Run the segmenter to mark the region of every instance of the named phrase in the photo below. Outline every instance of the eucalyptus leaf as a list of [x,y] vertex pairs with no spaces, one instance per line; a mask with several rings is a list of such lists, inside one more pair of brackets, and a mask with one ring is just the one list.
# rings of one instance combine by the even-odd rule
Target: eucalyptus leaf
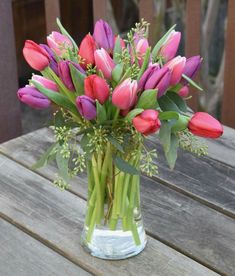
[[179,117],[178,119],[172,127],[171,131],[174,132],[176,132],[184,130],[187,128],[188,124],[190,118],[188,116],[180,115],[179,113]]
[[138,75],[137,78],[137,80],[139,80],[147,68],[148,66],[151,52],[151,48],[150,47],[148,48],[147,49],[144,56],[144,60]]
[[166,94],[168,98],[170,98],[177,106],[181,111],[186,112],[187,112],[187,106],[185,102],[177,93],[170,91],[169,90]]
[[175,29],[176,25],[176,24],[172,26],[164,35],[157,43],[153,49],[152,54],[153,57],[156,57],[160,49],[164,43],[165,43],[169,36],[171,32]]
[[165,153],[166,158],[168,163],[170,167],[170,169],[173,169],[174,168],[177,157],[177,152],[179,144],[179,141],[175,134],[171,134],[170,145],[170,147],[168,151],[166,152]]
[[121,152],[124,153],[124,150],[122,146],[118,141],[118,140],[113,137],[114,136],[108,135],[107,137],[110,143],[117,149]]
[[155,89],[148,89],[150,90],[145,90],[141,95],[139,99],[136,107],[138,108],[149,109],[155,109],[157,106],[157,90]]
[[113,159],[114,163],[120,171],[122,171],[126,173],[128,173],[132,175],[139,175],[139,171],[133,166],[121,158],[121,157],[113,155]]
[[179,116],[179,113],[174,111],[166,111],[159,113],[159,119],[162,120],[169,120],[174,119],[178,120]]
[[182,76],[185,80],[189,82],[189,84],[190,84],[194,87],[200,91],[203,91],[203,88],[202,88],[190,78],[186,75],[184,74],[182,74]]
[[115,63],[118,63],[118,55],[122,53],[122,50],[120,37],[119,34],[116,39],[116,41],[114,47],[113,54],[113,58]]
[[77,93],[77,95],[82,95],[84,91],[84,80],[85,76],[76,68],[75,67],[73,64],[69,64],[71,75],[74,86]]
[[57,141],[56,143],[52,144],[47,150],[41,157],[31,168],[34,170],[38,169],[46,165],[50,156],[54,154],[58,146],[58,145]]
[[100,104],[98,100],[96,100],[96,104],[97,116],[97,122],[101,124],[105,122],[107,119],[107,115],[106,111],[105,106]]
[[69,166],[69,159],[63,157],[59,149],[56,154],[56,162],[59,170],[59,174],[67,183],[69,179],[68,164]]
[[181,112],[177,105],[166,95],[161,96],[158,100],[158,103],[160,107],[162,110],[163,111],[175,111],[179,113]]
[[130,121],[128,122],[132,122],[132,119],[144,111],[144,109],[142,108],[136,108],[132,110],[126,115],[125,120]]
[[170,122],[163,121],[161,125],[161,127],[159,133],[159,137],[160,141],[163,146],[164,150],[165,153],[169,151],[170,147],[171,139],[171,131],[172,123]]

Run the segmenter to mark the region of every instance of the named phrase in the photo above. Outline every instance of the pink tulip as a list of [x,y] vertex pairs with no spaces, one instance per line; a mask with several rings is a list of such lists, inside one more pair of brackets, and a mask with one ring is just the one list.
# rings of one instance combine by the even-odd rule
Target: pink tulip
[[184,68],[185,67],[186,59],[185,57],[177,56],[163,66],[169,68],[172,73],[170,83],[171,86],[178,84],[181,79]]
[[78,54],[83,58],[85,62],[85,67],[84,65],[85,69],[89,63],[90,64],[94,65],[95,63],[94,53],[96,49],[95,41],[93,37],[89,34],[87,34],[82,41],[80,45],[80,46]]
[[[138,60],[139,65],[142,66],[142,65],[146,51],[149,46],[148,40],[146,38],[143,38],[139,39],[136,43],[136,53]],[[132,58],[134,58],[133,56]]]
[[125,80],[114,89],[112,96],[112,103],[117,107],[122,110],[126,110],[132,107],[135,103],[137,99],[137,80],[131,81],[131,79],[129,78]]
[[84,91],[85,95],[95,100],[97,99],[101,104],[103,104],[108,100],[109,96],[110,93],[108,84],[107,83],[104,79],[96,75],[90,75],[84,79]]
[[25,59],[30,66],[34,69],[39,71],[43,71],[48,66],[50,62],[50,58],[49,55],[46,50],[45,50],[40,46],[34,42],[30,40],[26,40],[25,43],[23,50],[23,54]]
[[187,97],[189,94],[189,87],[187,86],[182,87],[178,92],[178,95],[182,97]]
[[132,121],[134,126],[137,131],[145,135],[148,135],[154,133],[160,128],[161,124],[161,123],[158,117],[159,113],[158,111],[150,109],[143,111],[141,114],[136,116]]
[[32,80],[33,80],[37,82],[46,88],[57,92],[59,91],[58,88],[57,84],[53,81],[45,78],[39,75],[34,75],[32,76]]
[[113,68],[114,70],[115,65],[114,61],[112,59],[106,51],[102,48],[103,49],[96,50],[94,54],[95,59],[95,63],[97,67],[97,69],[101,71],[106,79],[111,79],[111,75]]
[[160,49],[158,55],[163,58],[166,63],[168,61],[175,57],[176,53],[178,49],[181,37],[181,33],[173,30],[170,34],[168,38],[161,48]]
[[58,56],[62,56],[65,52],[66,53],[68,48],[72,49],[73,46],[71,40],[66,36],[58,32],[54,31],[48,36],[47,37],[47,42],[49,46]]

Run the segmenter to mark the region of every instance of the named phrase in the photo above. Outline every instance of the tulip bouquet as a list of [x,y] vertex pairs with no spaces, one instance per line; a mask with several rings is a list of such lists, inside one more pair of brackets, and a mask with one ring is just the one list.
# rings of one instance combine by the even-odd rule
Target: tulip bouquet
[[[97,235],[93,234],[97,228],[106,226],[109,231],[121,230],[125,233],[130,233],[134,244],[140,252],[143,248],[146,241],[140,226],[140,200],[139,191],[140,171],[150,176],[158,170],[154,160],[156,154],[155,150],[148,149],[144,144],[144,140],[148,135],[158,132],[159,139],[163,146],[166,158],[171,168],[173,168],[177,157],[177,148],[180,147],[198,154],[205,154],[206,149],[203,145],[199,145],[194,135],[212,138],[216,138],[222,135],[223,130],[221,124],[207,113],[198,112],[193,115],[189,111],[186,103],[189,98],[189,85],[201,89],[192,79],[198,71],[202,60],[200,56],[195,56],[188,58],[176,55],[182,33],[174,31],[175,25],[162,37],[151,50],[148,41],[148,23],[143,20],[130,30],[125,40],[113,34],[111,27],[104,20],[99,20],[95,25],[93,35],[87,34],[82,41],[79,47],[58,20],[58,26],[61,32],[52,32],[47,38],[47,44],[38,44],[27,39],[23,51],[23,55],[30,66],[34,69],[41,72],[42,76],[34,75],[27,86],[18,90],[18,96],[21,101],[34,108],[47,108],[51,105],[55,105],[57,109],[54,115],[53,123],[55,134],[55,142],[35,165],[35,168],[46,164],[48,160],[55,160],[58,167],[58,175],[54,183],[61,188],[67,188],[70,177],[82,172],[87,168],[88,180],[88,204],[83,239],[90,251]],[[104,244],[98,248],[105,248]]]

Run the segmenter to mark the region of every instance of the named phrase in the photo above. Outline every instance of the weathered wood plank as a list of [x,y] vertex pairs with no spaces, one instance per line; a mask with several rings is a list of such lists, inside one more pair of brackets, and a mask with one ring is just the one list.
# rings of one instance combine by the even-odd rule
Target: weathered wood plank
[[149,242],[147,248],[137,257],[121,261],[105,261],[94,258],[84,252],[79,243],[84,218],[85,206],[85,201],[69,192],[62,192],[51,185],[49,181],[3,156],[0,156],[0,162],[1,166],[0,175],[0,214],[19,226],[24,227],[31,235],[36,237],[54,249],[59,251],[75,263],[95,274],[102,275],[169,275],[175,276],[182,275],[217,275],[215,273],[206,268],[169,247],[154,239],[149,237]]
[[59,19],[60,15],[60,1],[58,0],[44,0],[45,11],[46,21],[46,28],[47,34],[51,33],[53,31],[57,30],[56,18],[58,17]]
[[17,89],[18,88],[16,59],[15,46],[14,33],[12,11],[12,5],[11,1],[7,0],[2,0],[0,3],[0,56],[1,63],[0,72],[0,143],[7,140],[20,135],[21,133],[20,105],[16,95]]
[[90,275],[90,274],[74,264],[57,253],[31,237],[12,225],[0,218],[0,242],[1,246],[0,257],[0,275],[9,276],[15,275],[20,276],[28,276],[35,275],[39,276],[60,275],[62,276],[67,275],[73,276],[82,275],[80,276]]
[[[175,228],[169,241],[174,246],[181,248],[189,254],[194,256],[202,261],[207,258],[207,249],[201,250],[201,238],[206,243],[208,238],[206,232],[208,219],[206,215],[210,216],[212,221],[210,222],[216,230],[217,235],[224,233],[224,229],[220,229],[221,226],[216,225],[220,214],[188,198],[183,196],[184,201],[178,205],[178,217],[176,217],[174,222],[171,222],[171,215],[167,213],[165,216],[169,216],[169,220]],[[51,135],[51,130],[43,129],[36,132],[14,140],[8,148],[12,149],[10,154],[17,160],[24,163],[27,167],[34,163],[36,158],[48,147],[53,139]],[[194,178],[190,177],[185,173],[180,173],[181,165],[175,173],[168,170],[166,164],[161,165],[159,169],[162,175],[171,179],[170,183],[173,185],[185,184],[185,188],[182,186],[187,192],[195,193],[190,190],[192,186],[196,192],[200,192],[207,187],[207,183],[203,185]],[[197,233],[199,228],[201,234],[201,223],[197,225],[197,221],[204,221],[204,235],[200,238],[195,235],[194,245],[190,246],[181,240],[177,239],[178,233],[177,231],[178,225],[183,225],[185,230],[182,235],[184,235],[186,240],[191,240],[192,238],[191,234],[195,232]],[[81,178],[75,178],[72,182],[71,190],[86,199],[86,179],[79,177]],[[168,237],[166,237],[165,228],[151,227],[153,219],[153,217],[147,221],[146,226],[150,233],[159,237],[167,241]],[[216,252],[215,256],[211,255],[208,260],[208,264],[216,265],[217,254],[222,254],[221,259],[222,260],[223,253],[218,251],[218,242],[214,237],[210,237],[212,239],[208,245],[211,251]],[[158,207],[154,208],[149,202],[155,202],[156,206],[159,206],[159,201],[153,193],[149,194],[149,201],[146,196],[147,205],[145,206],[147,216],[149,211],[151,215],[158,214]],[[155,187],[159,192],[161,198],[168,189],[163,187],[157,183],[151,182],[151,186],[146,179],[143,184],[143,198],[151,187]],[[188,206],[192,206],[196,209],[201,208],[200,213],[190,214],[190,221],[179,214],[182,206],[186,204]],[[220,186],[222,187],[218,194],[220,194],[223,201],[226,196],[230,198],[230,205],[228,204],[228,209],[232,203],[232,199],[233,195],[227,186],[226,187]],[[50,166],[41,169],[40,173],[50,179],[53,179],[53,174],[56,170],[53,165],[48,165]],[[185,167],[191,172],[189,168],[201,165],[200,162],[195,164],[193,163],[196,158],[189,155],[188,165]],[[205,162],[202,165],[202,172],[194,170],[203,177],[204,166],[211,169],[213,175],[216,169]],[[172,203],[176,194],[178,197],[182,195],[170,190],[171,192],[167,197],[172,198]],[[223,171],[217,174],[216,179],[223,180],[224,173],[228,173]],[[213,198],[213,185],[211,191],[211,198]],[[218,184],[216,187],[216,192],[220,187]],[[175,209],[175,206],[172,207],[172,213]],[[165,195],[162,200],[164,205]],[[203,218],[201,218],[201,213],[204,213]],[[234,176],[234,170],[229,168],[233,173]],[[217,163],[211,160],[209,161],[213,163]],[[165,220],[163,215],[161,219]],[[219,196],[216,200],[220,200]],[[162,188],[157,189],[158,186]],[[184,218],[182,222],[182,217]]]
[[222,119],[223,123],[232,127],[235,127],[235,118],[234,114],[235,98],[234,90],[235,82],[235,66],[234,62],[235,58],[235,0],[228,0],[228,8],[227,27],[226,31],[225,50],[225,60],[224,83],[224,90],[222,104]]
[[105,20],[107,17],[107,4],[108,0],[94,0],[92,1],[93,3],[93,22],[95,22],[100,19],[101,19],[101,18]]

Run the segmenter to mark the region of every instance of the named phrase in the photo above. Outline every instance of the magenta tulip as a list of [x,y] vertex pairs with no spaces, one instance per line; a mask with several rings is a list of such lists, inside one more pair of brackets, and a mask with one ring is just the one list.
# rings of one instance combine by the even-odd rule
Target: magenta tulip
[[26,40],[25,43],[23,50],[23,54],[25,59],[30,66],[34,69],[39,71],[43,71],[48,66],[50,62],[49,55],[46,50],[44,50],[41,46],[30,40]]
[[[135,49],[138,60],[139,65],[142,66],[144,58],[145,53],[149,46],[148,40],[146,38],[143,38],[136,40],[135,47]],[[131,53],[133,61],[134,61],[134,58],[133,53]]]
[[161,123],[158,117],[159,113],[159,112],[155,110],[150,109],[144,111],[139,115],[136,116],[132,121],[133,124],[136,130],[141,133],[145,135],[148,135],[154,133],[160,128],[161,124]]
[[84,79],[84,91],[85,95],[95,100],[97,99],[101,104],[103,104],[108,100],[110,92],[109,89],[109,87],[106,81],[102,78],[96,75],[90,75]]
[[[183,72],[183,74],[188,76],[188,77],[192,79],[195,76],[199,69],[202,61],[202,58],[198,55],[196,56],[194,56],[187,59],[186,62]],[[182,79],[181,81],[184,85],[188,83],[186,80]]]
[[95,58],[95,63],[97,67],[98,71],[99,69],[103,74],[105,78],[110,79],[111,79],[111,75],[113,68],[114,70],[115,65],[114,61],[112,59],[106,51],[103,48],[99,50],[96,50],[94,54]]
[[188,86],[184,86],[178,91],[178,95],[184,98],[185,96],[186,98],[189,94],[189,87]]
[[47,79],[46,78],[39,75],[34,75],[32,76],[32,80],[33,80],[37,82],[46,88],[54,91],[57,92],[59,91],[58,88],[57,84],[54,81]]
[[71,40],[66,36],[58,32],[54,31],[48,36],[47,37],[47,42],[49,46],[58,56],[62,56],[66,53],[68,48],[72,49],[73,46]]
[[78,54],[84,59],[85,65],[84,67],[86,68],[88,64],[92,64],[93,65],[95,64],[94,53],[96,49],[95,41],[93,37],[89,34],[87,34],[82,41],[80,45]]
[[93,36],[99,48],[104,48],[108,53],[112,53],[114,46],[114,42],[115,38],[113,34],[112,28],[110,27],[108,23],[101,19],[97,21],[95,25],[94,30]]
[[177,56],[164,65],[164,67],[169,68],[172,74],[171,75],[170,85],[172,86],[178,84],[180,82],[184,68],[186,63],[186,59],[185,57]]
[[55,56],[54,52],[47,46],[49,45],[43,44],[39,44],[45,51],[46,49],[47,54],[48,53],[50,61],[49,66],[55,73],[57,76],[58,74],[58,66]]
[[176,54],[178,49],[181,37],[181,33],[173,30],[168,37],[168,38],[161,48],[160,49],[158,55],[163,58],[166,63],[168,61],[175,57]]
[[143,74],[140,79],[138,83],[138,91],[142,91],[145,90],[145,85],[147,81],[154,73],[155,72],[159,70],[160,68],[160,67],[157,63],[155,64],[150,65],[147,69]]
[[196,112],[190,120],[188,126],[189,131],[195,135],[207,138],[216,138],[220,137],[223,133],[223,126],[221,125],[219,121],[214,118],[209,114],[204,112]]
[[130,108],[136,103],[137,97],[137,80],[131,81],[131,79],[129,78],[125,80],[114,89],[112,96],[112,103],[117,107],[122,110],[126,110]]
[[84,118],[88,120],[92,120],[96,118],[96,105],[94,100],[87,96],[83,96],[85,95],[81,96],[78,96],[76,99],[76,105],[79,112]]
[[48,98],[38,91],[35,87],[28,85],[25,86],[25,87],[18,90],[17,95],[20,101],[36,109],[42,109],[47,108],[50,106],[51,102]]

